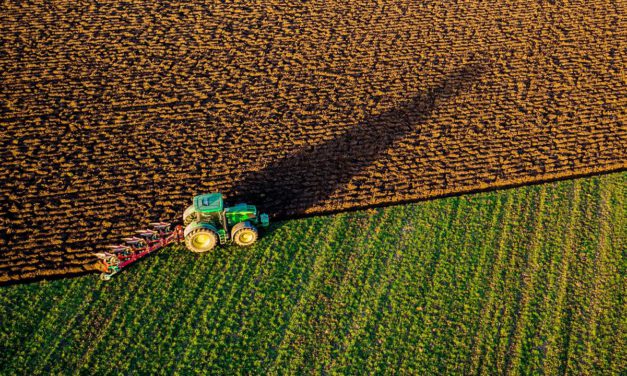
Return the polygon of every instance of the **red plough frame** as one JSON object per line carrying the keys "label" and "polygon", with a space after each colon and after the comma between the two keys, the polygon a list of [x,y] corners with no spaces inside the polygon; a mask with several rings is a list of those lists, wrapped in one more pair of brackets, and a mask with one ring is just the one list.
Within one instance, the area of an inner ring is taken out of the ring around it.
{"label": "red plough frame", "polygon": [[136,232],[140,235],[123,239],[127,244],[121,245],[109,246],[110,251],[95,254],[99,259],[98,269],[101,271],[100,279],[107,281],[115,274],[127,266],[152,253],[172,243],[183,241],[183,228],[179,225],[171,229],[170,223],[162,222],[157,223],[151,223],[152,229],[140,230]]}

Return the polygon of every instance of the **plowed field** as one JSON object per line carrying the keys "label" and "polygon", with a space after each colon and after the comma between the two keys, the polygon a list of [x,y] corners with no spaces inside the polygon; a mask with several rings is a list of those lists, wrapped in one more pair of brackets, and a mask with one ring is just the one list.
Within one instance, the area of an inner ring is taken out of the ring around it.
{"label": "plowed field", "polygon": [[625,70],[627,33],[619,21],[625,17],[625,2],[605,0],[577,1],[423,1],[315,1],[304,4],[257,1],[194,4],[172,1],[99,2],[77,1],[5,1],[0,6],[0,139],[2,164],[0,168],[0,281],[74,272],[86,269],[96,248],[154,219],[175,219],[195,192],[222,190],[233,202],[243,198],[257,204],[277,218],[379,205],[626,168],[627,150]]}

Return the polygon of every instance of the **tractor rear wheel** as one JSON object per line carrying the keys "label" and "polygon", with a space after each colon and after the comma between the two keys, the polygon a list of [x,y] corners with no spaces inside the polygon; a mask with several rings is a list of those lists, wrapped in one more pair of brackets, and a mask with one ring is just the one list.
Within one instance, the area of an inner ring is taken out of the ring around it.
{"label": "tractor rear wheel", "polygon": [[256,242],[258,238],[258,234],[257,230],[254,225],[249,222],[243,222],[236,225],[233,229],[233,240],[236,245],[241,246],[249,246]]}
{"label": "tractor rear wheel", "polygon": [[183,225],[186,226],[195,220],[196,216],[195,215],[195,209],[193,205],[191,205],[184,211],[183,218]]}
{"label": "tractor rear wheel", "polygon": [[216,246],[218,239],[217,234],[212,230],[205,228],[201,227],[194,230],[189,233],[185,238],[185,242],[187,247],[190,251],[198,253],[202,253],[207,252],[211,250]]}

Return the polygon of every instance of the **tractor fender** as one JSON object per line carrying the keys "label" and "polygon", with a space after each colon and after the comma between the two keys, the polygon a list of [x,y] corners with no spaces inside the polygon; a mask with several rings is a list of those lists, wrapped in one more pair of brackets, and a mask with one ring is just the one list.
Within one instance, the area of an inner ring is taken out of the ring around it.
{"label": "tractor fender", "polygon": [[[195,209],[194,205],[190,205],[192,206],[187,207],[185,211],[184,210],[183,219],[184,223],[185,223],[188,217],[195,213]],[[193,216],[192,218],[194,218]]]}
{"label": "tractor fender", "polygon": [[196,229],[201,228],[209,229],[213,231],[218,235],[218,231],[216,227],[210,224],[206,223],[203,223],[193,222],[186,226],[186,227],[184,231],[184,237],[188,237],[186,236],[192,231]]}

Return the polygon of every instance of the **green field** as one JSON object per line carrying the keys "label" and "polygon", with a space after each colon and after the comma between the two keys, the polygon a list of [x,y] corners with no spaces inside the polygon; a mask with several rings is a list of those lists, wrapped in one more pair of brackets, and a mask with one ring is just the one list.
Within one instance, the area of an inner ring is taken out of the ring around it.
{"label": "green field", "polygon": [[627,173],[608,175],[378,209],[276,223],[253,249],[224,248],[212,255],[197,256],[181,248],[167,249],[124,271],[109,282],[99,281],[97,275],[0,288],[0,374],[101,373],[241,373],[264,374],[330,373],[350,374],[381,371],[406,374],[544,373],[549,374],[623,374],[627,371],[626,257],[625,192]]}

